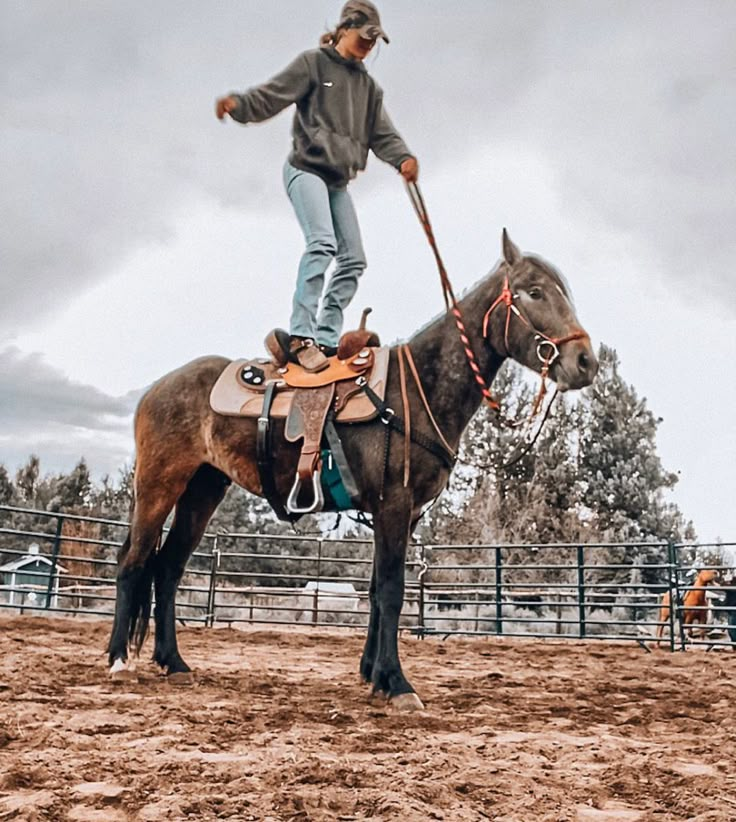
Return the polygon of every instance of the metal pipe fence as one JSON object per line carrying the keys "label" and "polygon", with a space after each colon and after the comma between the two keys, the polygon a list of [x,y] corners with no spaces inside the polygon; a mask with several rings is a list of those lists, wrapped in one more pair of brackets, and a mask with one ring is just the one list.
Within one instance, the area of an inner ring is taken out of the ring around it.
{"label": "metal pipe fence", "polygon": [[[405,601],[400,627],[418,636],[502,636],[586,640],[635,641],[645,648],[659,642],[672,651],[694,646],[736,648],[736,587],[729,577],[735,569],[725,564],[707,566],[720,574],[718,583],[699,589],[687,577],[696,551],[717,546],[653,542],[627,543],[455,545],[410,545],[407,564]],[[185,623],[245,625],[364,627],[368,626],[372,541],[287,534],[207,533],[192,556],[177,595],[177,618]],[[126,522],[0,505],[0,612],[108,617],[114,613],[116,555],[128,530]],[[682,601],[691,591],[709,597],[691,604]],[[674,606],[663,608],[663,596]],[[717,547],[732,551],[734,543]]]}

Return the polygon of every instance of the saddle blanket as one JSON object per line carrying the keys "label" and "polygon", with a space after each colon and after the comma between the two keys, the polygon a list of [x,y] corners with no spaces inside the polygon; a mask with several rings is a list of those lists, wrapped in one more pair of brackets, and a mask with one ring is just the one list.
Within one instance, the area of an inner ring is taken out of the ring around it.
{"label": "saddle blanket", "polygon": [[[269,360],[254,360],[241,359],[232,361],[221,373],[210,394],[210,405],[215,412],[223,415],[256,418],[261,415],[265,385],[268,381],[275,380],[279,382],[270,413],[271,418],[284,418],[288,417],[295,391],[304,390],[287,384],[277,367]],[[378,415],[375,405],[359,388],[356,380],[363,376],[371,388],[382,400],[385,396],[390,349],[386,347],[370,348],[373,359],[373,366],[369,372],[359,375],[344,368],[342,362],[335,357],[331,358],[331,371],[336,375],[336,421],[346,423],[366,422]]]}

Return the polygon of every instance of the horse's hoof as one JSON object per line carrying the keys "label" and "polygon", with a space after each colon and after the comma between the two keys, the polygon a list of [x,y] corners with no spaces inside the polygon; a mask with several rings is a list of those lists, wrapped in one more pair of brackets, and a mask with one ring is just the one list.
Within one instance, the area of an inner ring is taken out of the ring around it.
{"label": "horse's hoof", "polygon": [[125,683],[138,682],[138,676],[133,666],[121,659],[116,659],[110,669],[110,678],[112,682],[121,683]]}
{"label": "horse's hoof", "polygon": [[390,699],[390,705],[398,711],[406,713],[425,710],[422,702],[416,694],[417,693],[404,693]]}
{"label": "horse's hoof", "polygon": [[370,705],[377,707],[385,707],[388,701],[388,695],[383,691],[370,690],[369,694],[368,701]]}
{"label": "horse's hoof", "polygon": [[194,684],[194,674],[190,670],[185,672],[175,672],[167,675],[167,681],[173,685],[178,686],[190,686]]}

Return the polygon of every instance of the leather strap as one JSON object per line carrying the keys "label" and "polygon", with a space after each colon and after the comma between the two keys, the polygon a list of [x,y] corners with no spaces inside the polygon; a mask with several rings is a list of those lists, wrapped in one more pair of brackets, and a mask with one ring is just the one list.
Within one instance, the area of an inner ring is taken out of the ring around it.
{"label": "leather strap", "polygon": [[283,521],[294,522],[298,517],[287,512],[276,488],[274,480],[271,441],[271,426],[270,413],[276,391],[277,381],[273,380],[267,383],[263,398],[262,410],[257,422],[256,459],[260,483],[263,495],[272,508],[279,519]]}
{"label": "leather strap", "polygon": [[406,433],[404,440],[404,469],[403,486],[408,488],[410,473],[411,435],[411,416],[407,390],[406,369],[404,359],[404,345],[398,346],[398,358],[400,377],[400,386]]}
{"label": "leather strap", "polygon": [[[305,486],[310,483],[315,487],[316,475],[319,470],[321,454],[321,442],[326,419],[334,398],[335,384],[329,384],[323,386],[298,390],[294,397],[286,423],[285,434],[286,439],[292,442],[303,440],[297,468],[297,481],[292,492],[297,498],[299,485]],[[291,494],[286,506],[292,510],[291,498]]]}
{"label": "leather strap", "polygon": [[[404,421],[396,415],[393,409],[383,400],[367,384],[362,387],[364,392],[374,405],[379,413],[380,420],[390,428],[406,436]],[[418,432],[412,431],[410,435],[411,440],[438,458],[451,471],[456,461],[456,455],[436,441],[432,440]]]}
{"label": "leather strap", "polygon": [[449,452],[454,454],[454,451],[445,438],[433,414],[422,385],[420,377],[414,361],[412,353],[409,344],[404,344],[401,348],[405,355],[413,377],[421,400],[427,413],[431,423],[442,443]]}

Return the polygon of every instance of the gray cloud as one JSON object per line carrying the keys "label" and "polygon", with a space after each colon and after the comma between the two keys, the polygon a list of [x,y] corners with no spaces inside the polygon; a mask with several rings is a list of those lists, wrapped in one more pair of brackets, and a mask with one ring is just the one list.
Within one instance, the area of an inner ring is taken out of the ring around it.
{"label": "gray cloud", "polygon": [[76,383],[68,379],[64,374],[45,363],[39,354],[24,354],[12,346],[0,352],[0,417],[4,434],[11,433],[40,423],[103,430],[117,430],[128,425],[141,391],[131,392],[122,397],[110,397],[95,387]]}
{"label": "gray cloud", "polygon": [[133,449],[132,436],[132,414],[142,391],[130,392],[122,397],[112,397],[93,387],[72,382],[62,373],[46,364],[39,354],[24,354],[12,347],[0,352],[0,462],[12,467],[24,461],[31,452],[44,456],[44,468],[50,470],[65,470],[84,455],[96,472],[113,472],[129,458]]}
{"label": "gray cloud", "polygon": [[[3,4],[0,49],[2,109],[0,152],[13,161],[2,166],[0,227],[0,335],[33,326],[84,289],[110,274],[126,257],[151,244],[166,243],[175,230],[177,213],[203,200],[240,210],[285,208],[278,171],[288,145],[289,114],[261,128],[218,123],[212,114],[214,96],[264,80],[301,49],[314,45],[320,32],[337,18],[340,3],[290,1],[274,6],[225,2],[212,9],[200,3],[163,1],[155,4],[82,3]],[[392,115],[429,174],[479,152],[492,165],[499,148],[510,144],[542,156],[554,171],[561,209],[615,227],[643,246],[681,284],[697,275],[699,286],[716,286],[717,299],[736,306],[730,262],[734,255],[736,123],[733,82],[736,8],[725,0],[692,4],[662,2],[490,4],[473,0],[449,8],[444,0],[428,0],[387,4],[383,15],[393,43],[379,52],[371,69],[385,87]]]}

